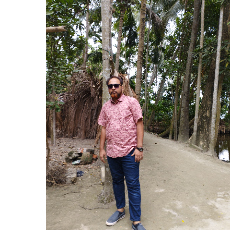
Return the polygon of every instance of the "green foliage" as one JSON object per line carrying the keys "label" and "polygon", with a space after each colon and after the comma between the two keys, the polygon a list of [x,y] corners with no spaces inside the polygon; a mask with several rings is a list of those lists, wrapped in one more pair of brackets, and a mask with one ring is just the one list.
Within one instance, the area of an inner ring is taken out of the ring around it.
{"label": "green foliage", "polygon": [[61,108],[60,109],[61,105],[65,104],[63,102],[55,100],[56,101],[48,101],[46,102],[46,106],[50,108],[52,110],[56,109],[55,110],[56,112],[60,112]]}
{"label": "green foliage", "polygon": [[[47,63],[46,80],[46,91],[47,97],[54,92],[58,94],[65,91],[68,83],[68,79],[67,76],[70,75],[73,69],[73,65],[69,63],[69,62],[66,56],[66,51],[61,48],[63,47],[62,43],[58,42],[57,38],[53,34],[51,35],[47,35],[47,53],[46,58],[47,60],[46,65]],[[53,108],[55,108],[48,103],[47,105]]]}
{"label": "green foliage", "polygon": [[125,46],[129,48],[130,48],[137,45],[137,37],[138,39],[137,29],[135,21],[133,14],[131,10],[131,8],[128,8],[124,16],[123,31],[123,33],[126,38],[126,42]]}
{"label": "green foliage", "polygon": [[99,74],[101,73],[102,69],[102,51],[101,47],[100,49],[95,49],[92,47],[91,46],[91,51],[88,55],[88,66],[87,70],[91,72],[95,77],[99,78]]}
{"label": "green foliage", "polygon": [[154,110],[155,108],[155,121],[162,123],[162,127],[163,125],[165,128],[169,127],[171,119],[172,119],[173,110],[173,106],[172,102],[171,95],[167,93],[167,94],[163,96],[162,100],[160,100],[156,106],[154,103],[153,108]]}
{"label": "green foliage", "polygon": [[48,0],[46,6],[47,13],[46,16],[46,27],[60,26],[64,25],[67,31],[63,32],[47,33],[46,38],[46,84],[47,106],[53,109],[59,110],[62,103],[58,102],[55,98],[48,96],[53,93],[58,94],[66,91],[67,86],[70,82],[68,79],[72,72],[74,67],[73,64],[76,63],[80,63],[82,59],[76,59],[81,55],[85,42],[84,37],[80,34],[83,29],[83,25],[81,21],[81,17],[84,12],[86,8],[85,1],[69,0],[65,1],[59,0]]}
{"label": "green foliage", "polygon": [[[135,55],[137,54],[138,43],[137,42],[138,36],[137,32],[137,28],[132,9],[130,6],[126,11],[124,15],[124,19],[122,31],[122,41],[120,49],[120,57],[122,57],[123,58],[119,60],[119,72],[123,73],[127,73],[128,72],[128,68],[131,68],[136,65]],[[113,28],[118,30],[119,24],[119,13],[116,13],[118,17],[117,21],[114,24]],[[125,61],[122,60],[124,57]]]}

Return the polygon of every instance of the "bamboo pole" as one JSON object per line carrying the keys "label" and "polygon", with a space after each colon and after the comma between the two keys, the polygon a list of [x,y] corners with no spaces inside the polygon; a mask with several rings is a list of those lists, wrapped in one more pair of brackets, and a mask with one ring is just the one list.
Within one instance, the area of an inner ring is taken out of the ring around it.
{"label": "bamboo pole", "polygon": [[56,27],[46,27],[46,33],[58,32],[67,31],[65,28],[65,26],[58,26]]}

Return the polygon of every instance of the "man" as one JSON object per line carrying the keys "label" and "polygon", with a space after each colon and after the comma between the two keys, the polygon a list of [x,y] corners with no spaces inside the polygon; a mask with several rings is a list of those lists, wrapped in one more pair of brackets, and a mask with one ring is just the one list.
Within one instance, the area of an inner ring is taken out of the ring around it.
{"label": "man", "polygon": [[[113,188],[116,202],[117,210],[106,222],[106,225],[113,226],[116,222],[125,217],[125,195],[124,176],[128,190],[129,202],[130,220],[133,221],[132,226],[132,230],[146,230],[141,223],[141,198],[139,178],[139,166],[140,162],[143,158],[143,136],[144,136],[142,111],[139,102],[134,98],[123,95],[123,81],[121,77],[111,76],[106,83],[112,99],[105,103],[102,109],[97,123],[102,126],[100,142],[100,158],[105,164],[105,159],[107,159],[109,164],[110,169],[113,180]],[[104,146],[107,139],[107,146],[105,151]]]}

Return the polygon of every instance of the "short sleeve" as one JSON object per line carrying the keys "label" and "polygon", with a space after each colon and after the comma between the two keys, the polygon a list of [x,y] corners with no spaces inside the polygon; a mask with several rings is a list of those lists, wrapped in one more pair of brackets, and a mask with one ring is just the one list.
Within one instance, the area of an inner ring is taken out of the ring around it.
{"label": "short sleeve", "polygon": [[133,115],[134,122],[137,123],[139,119],[143,118],[142,114],[142,110],[140,105],[138,101],[135,98],[131,97],[130,98],[130,103],[131,101],[130,105],[131,111]]}
{"label": "short sleeve", "polygon": [[106,119],[105,106],[103,106],[100,113],[98,120],[98,124],[104,127],[106,127]]}

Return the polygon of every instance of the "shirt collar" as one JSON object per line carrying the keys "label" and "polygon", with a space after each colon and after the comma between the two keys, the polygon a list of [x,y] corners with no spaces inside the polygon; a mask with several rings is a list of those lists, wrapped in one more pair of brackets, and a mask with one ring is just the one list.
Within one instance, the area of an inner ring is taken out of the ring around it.
{"label": "shirt collar", "polygon": [[[122,102],[124,98],[124,94],[120,95],[122,96],[117,100],[117,104],[119,102]],[[115,102],[111,99],[113,98],[110,99],[113,104],[115,104]]]}

